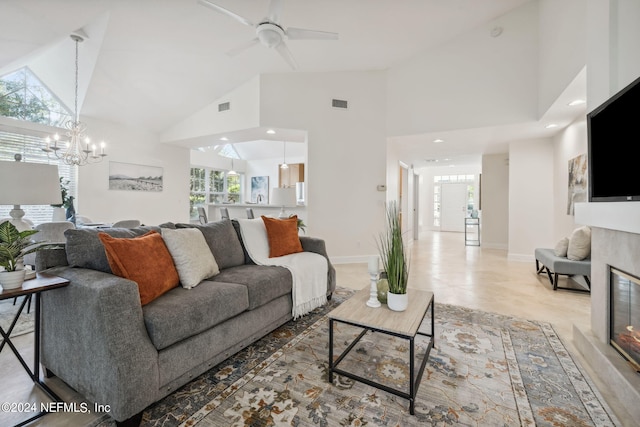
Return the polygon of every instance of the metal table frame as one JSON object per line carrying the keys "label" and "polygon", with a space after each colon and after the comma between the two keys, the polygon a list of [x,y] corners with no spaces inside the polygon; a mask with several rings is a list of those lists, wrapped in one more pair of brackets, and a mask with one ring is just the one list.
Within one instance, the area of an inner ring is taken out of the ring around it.
{"label": "metal table frame", "polygon": [[[430,307],[431,315],[431,332],[429,335],[419,331],[415,335],[422,335],[430,338],[424,357],[416,374],[415,371],[415,336],[406,335],[388,331],[361,324],[330,318],[329,321],[329,382],[333,384],[333,375],[334,373],[348,377],[352,379],[366,384],[395,395],[409,400],[409,411],[411,415],[415,415],[415,400],[423,374],[431,349],[435,347],[435,336],[434,332],[435,318],[434,298],[433,294],[422,318],[423,321]],[[339,363],[343,360],[367,332],[378,332],[408,340],[410,344],[409,346],[410,368],[409,393],[359,376],[338,368]],[[334,350],[333,345],[333,334],[334,322],[338,322],[361,328],[364,330],[354,339],[334,362],[333,357]]]}
{"label": "metal table frame", "polygon": [[[5,290],[0,293],[0,300],[18,297],[19,296],[25,296],[10,326],[6,332],[0,325],[0,335],[2,338],[0,345],[0,352],[4,347],[6,343],[16,357],[33,382],[37,386],[54,402],[62,402],[63,400],[40,379],[40,338],[41,304],[40,297],[42,292],[52,289],[67,286],[70,281],[58,277],[38,274],[37,279],[33,279],[25,282],[22,288],[11,290]],[[27,302],[32,295],[35,296],[34,353],[33,369],[30,368],[11,340],[10,336]],[[17,427],[26,425],[47,414],[47,412],[38,412],[30,418],[15,425]]]}

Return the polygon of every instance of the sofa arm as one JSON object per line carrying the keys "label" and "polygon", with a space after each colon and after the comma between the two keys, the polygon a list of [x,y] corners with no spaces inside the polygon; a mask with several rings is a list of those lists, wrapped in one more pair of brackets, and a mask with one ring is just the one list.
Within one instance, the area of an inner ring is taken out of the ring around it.
{"label": "sofa arm", "polygon": [[35,253],[35,263],[36,271],[42,271],[52,267],[59,266],[68,266],[64,244],[59,244],[60,248],[53,249],[49,249],[41,250]]}
{"label": "sofa arm", "polygon": [[140,412],[157,398],[159,387],[158,354],[149,337],[145,327],[137,283],[110,274],[88,269],[65,267],[54,267],[46,272],[70,280],[69,286],[42,293],[41,359],[44,366],[92,402],[111,406],[110,415],[118,421],[123,421]]}
{"label": "sofa arm", "polygon": [[335,269],[331,263],[326,250],[326,245],[323,239],[306,236],[300,236],[300,240],[303,250],[309,252],[313,252],[322,255],[327,259],[328,267],[327,295],[330,296],[335,289],[336,285],[336,273]]}

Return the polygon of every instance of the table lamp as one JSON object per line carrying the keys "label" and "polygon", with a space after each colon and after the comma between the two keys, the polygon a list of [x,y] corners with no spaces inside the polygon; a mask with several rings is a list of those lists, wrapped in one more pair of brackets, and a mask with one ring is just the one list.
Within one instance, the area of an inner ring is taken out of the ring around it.
{"label": "table lamp", "polygon": [[57,165],[52,165],[21,162],[22,155],[16,154],[14,162],[6,161],[0,161],[0,180],[2,184],[0,192],[0,205],[14,205],[10,212],[11,222],[19,231],[30,229],[32,225],[22,219],[25,214],[20,205],[42,205],[61,204],[62,200]]}
{"label": "table lamp", "polygon": [[276,187],[272,189],[271,205],[282,206],[279,216],[280,219],[284,219],[288,217],[285,212],[285,207],[294,207],[297,205],[296,194],[295,188]]}

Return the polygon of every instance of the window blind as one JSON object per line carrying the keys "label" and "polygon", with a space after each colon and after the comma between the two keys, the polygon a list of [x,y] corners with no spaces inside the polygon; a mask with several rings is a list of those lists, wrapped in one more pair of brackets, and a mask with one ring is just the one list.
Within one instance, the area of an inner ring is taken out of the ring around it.
{"label": "window blind", "polygon": [[[15,154],[21,154],[23,161],[27,162],[36,163],[58,165],[58,172],[61,177],[68,182],[69,194],[76,198],[77,167],[67,165],[59,161],[52,153],[49,158],[46,152],[42,151],[44,144],[43,139],[39,137],[15,133],[0,131],[0,161],[14,161]],[[46,205],[32,205],[30,206],[20,206],[25,212],[24,218],[30,220],[36,225],[45,222],[51,222],[53,213],[53,207]],[[9,213],[13,206],[9,205],[0,205],[0,219],[10,218]],[[0,185],[14,185],[11,183],[0,183]]]}

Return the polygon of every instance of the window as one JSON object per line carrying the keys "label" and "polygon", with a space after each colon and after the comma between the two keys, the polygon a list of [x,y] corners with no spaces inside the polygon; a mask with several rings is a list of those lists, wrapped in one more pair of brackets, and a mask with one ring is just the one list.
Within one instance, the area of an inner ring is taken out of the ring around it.
{"label": "window", "polygon": [[66,121],[72,118],[72,114],[59,100],[26,66],[16,71],[5,75],[0,78],[0,115],[26,121],[44,124],[59,127]]}
{"label": "window", "polygon": [[[0,161],[14,161],[15,154],[22,154],[23,161],[35,163],[56,164],[57,160],[50,160],[42,149],[43,145],[42,138],[0,131]],[[20,206],[25,212],[25,218],[33,221],[35,225],[45,222],[51,222],[53,214],[53,207],[46,205]],[[68,185],[70,194],[75,198],[76,194],[76,178],[77,168],[61,163],[58,166],[58,171],[60,176],[69,181]],[[2,205],[0,208],[0,218],[8,218],[12,206]]]}
{"label": "window", "polygon": [[[59,100],[33,73],[27,66],[18,70],[0,77],[0,115],[16,119],[16,128],[20,128],[20,121],[33,122],[58,127],[72,117],[71,113]],[[44,145],[40,137],[14,132],[13,127],[11,132],[0,131],[0,161],[14,161],[15,154],[22,154],[23,161],[35,163],[58,164],[58,170],[59,174],[68,184],[70,195],[76,197],[76,184],[77,168],[58,163],[57,159],[50,159],[42,149]],[[53,207],[44,205],[42,206],[21,206],[25,213],[25,217],[37,224],[52,221]],[[7,218],[13,206],[0,206],[0,218]]]}
{"label": "window", "polygon": [[206,168],[191,168],[190,197],[190,216],[193,220],[198,218],[197,207],[209,203],[239,203],[241,200],[242,186],[243,179],[241,174],[230,174],[226,171]]}
{"label": "window", "polygon": [[467,216],[470,216],[475,209],[475,175],[471,174],[472,175],[456,175],[434,176],[433,201],[433,225],[440,228],[441,189],[441,184],[446,183],[467,183]]}

